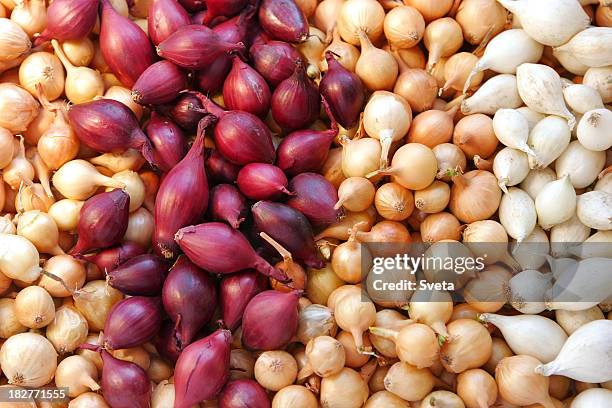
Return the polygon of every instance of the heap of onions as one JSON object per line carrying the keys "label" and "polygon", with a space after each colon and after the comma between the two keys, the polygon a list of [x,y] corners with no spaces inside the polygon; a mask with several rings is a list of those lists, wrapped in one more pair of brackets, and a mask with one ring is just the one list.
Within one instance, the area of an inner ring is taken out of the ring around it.
{"label": "heap of onions", "polygon": [[0,0],[0,362],[3,387],[68,388],[68,399],[39,406],[112,408],[273,407],[546,407],[612,407],[610,280],[612,213],[611,6],[610,0],[260,0],[53,0]]}

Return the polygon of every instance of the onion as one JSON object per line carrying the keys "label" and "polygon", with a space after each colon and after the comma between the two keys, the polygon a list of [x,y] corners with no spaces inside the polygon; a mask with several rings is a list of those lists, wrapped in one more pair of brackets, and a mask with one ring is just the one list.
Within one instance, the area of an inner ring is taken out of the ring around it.
{"label": "onion", "polygon": [[421,113],[415,117],[407,137],[406,141],[410,143],[414,142],[423,144],[433,149],[437,145],[449,142],[452,138],[454,129],[453,118],[458,108],[454,108],[448,111],[432,110]]}
{"label": "onion", "polygon": [[35,246],[27,239],[18,235],[8,234],[0,234],[0,241],[2,250],[0,250],[0,272],[10,278],[26,282],[33,282],[39,278],[41,271],[39,264],[39,255]]}
{"label": "onion", "polygon": [[306,387],[298,385],[292,385],[285,387],[276,393],[272,401],[272,408],[287,408],[291,407],[300,408],[315,408],[318,406],[317,399]]}
{"label": "onion", "polygon": [[503,30],[507,17],[507,13],[499,3],[491,0],[464,0],[459,6],[455,18],[462,28],[465,40],[471,44],[475,45],[480,44],[492,37],[497,38],[499,33]]}
{"label": "onion", "polygon": [[62,306],[56,310],[54,320],[46,327],[46,337],[53,345],[60,355],[73,352],[82,344],[86,342],[88,331],[88,324],[84,317],[74,308],[70,306]]}
{"label": "onion", "polygon": [[461,102],[461,112],[465,114],[483,113],[493,115],[500,109],[516,109],[524,104],[518,92],[517,80],[515,76],[510,74],[502,74],[495,76],[484,82],[474,94]]}
{"label": "onion", "polygon": [[534,368],[541,363],[531,356],[523,355],[504,358],[500,361],[495,371],[495,378],[499,388],[499,393],[502,398],[510,403],[523,406],[527,404],[538,403],[547,408],[554,408],[553,403],[548,393],[549,382],[547,378],[535,373]]}
{"label": "onion", "polygon": [[332,121],[332,127],[334,124],[333,118],[337,119],[341,126],[348,129],[352,127],[357,123],[364,99],[363,86],[361,81],[358,76],[342,65],[340,57],[337,61],[332,51],[325,51],[325,57],[328,67],[326,74],[319,84],[320,91],[325,100],[329,105],[332,115],[328,115]]}
{"label": "onion", "polygon": [[427,70],[431,71],[442,57],[448,57],[456,53],[463,43],[463,36],[461,26],[454,20],[448,17],[444,17],[433,21],[427,25],[424,33],[423,42],[430,54],[427,63]]}
{"label": "onion", "polygon": [[341,7],[338,17],[338,30],[343,39],[349,43],[354,45],[358,45],[360,41],[359,35],[360,31],[366,33],[370,41],[375,42],[380,38],[383,33],[383,26],[385,15],[383,7],[376,0],[347,0]]}
{"label": "onion", "polygon": [[438,165],[438,171],[436,177],[444,181],[449,181],[459,173],[463,172],[467,168],[467,164],[465,155],[457,145],[450,143],[443,143],[433,147],[432,151],[436,157]]}
{"label": "onion", "polygon": [[338,194],[339,198],[337,203],[335,204],[335,208],[343,207],[349,211],[353,211],[357,212],[366,210],[373,203],[376,191],[375,187],[368,179],[361,177],[349,177],[342,182],[338,188]]}
{"label": "onion", "polygon": [[67,387],[69,390],[69,396],[73,398],[90,390],[97,391],[100,387],[97,383],[98,373],[94,364],[83,357],[77,355],[73,355],[66,358],[59,363],[55,375],[55,384],[59,387]]}
{"label": "onion", "polygon": [[[334,26],[332,34],[332,42],[324,49],[324,55],[328,52],[330,52],[337,57],[337,61],[347,70],[351,72],[355,71],[356,64],[360,55],[360,51],[353,45],[343,41],[338,31],[338,27]],[[322,71],[326,71],[328,68],[327,60],[321,60],[319,65]]]}
{"label": "onion", "polygon": [[580,114],[584,114],[589,111],[603,108],[603,101],[597,90],[589,86],[581,84],[574,84],[568,86],[563,89],[563,93],[566,103],[570,109]]}
{"label": "onion", "polygon": [[608,103],[612,102],[612,94],[606,85],[607,82],[612,74],[612,70],[608,67],[604,67],[600,68],[589,68],[584,75],[583,84],[591,87],[597,90],[601,97],[604,103]]}
{"label": "onion", "polygon": [[476,368],[481,366],[490,358],[492,347],[492,340],[487,330],[479,323],[473,320],[465,319],[458,319],[448,324],[447,328],[449,336],[441,348],[440,351],[441,360],[444,367],[452,372],[459,373],[471,368]]}
{"label": "onion", "polygon": [[356,138],[351,140],[345,139],[341,139],[342,147],[342,171],[345,177],[364,177],[373,171],[376,171],[380,166],[380,158],[382,154],[382,150],[379,140],[372,138]]}
{"label": "onion", "polygon": [[423,16],[426,21],[429,22],[444,16],[450,11],[453,5],[453,1],[449,0],[442,0],[438,2],[433,3],[426,0],[406,0],[405,4],[413,7],[417,9]]}
{"label": "onion", "polygon": [[507,301],[508,294],[507,294],[509,283],[513,275],[502,267],[491,265],[485,269],[475,278],[469,281],[464,288],[463,295],[467,303],[480,312],[495,312],[502,308]]}
{"label": "onion", "polygon": [[410,216],[414,208],[414,201],[412,193],[401,185],[394,182],[382,184],[376,192],[374,203],[378,212],[383,218],[394,221],[400,221],[404,220]]}
{"label": "onion", "polygon": [[576,140],[572,142],[558,158],[555,163],[555,169],[558,178],[569,175],[573,186],[578,189],[587,187],[595,181],[599,173],[605,165],[605,153],[589,150],[583,146],[580,142]]}
{"label": "onion", "polygon": [[296,361],[290,354],[284,351],[266,351],[260,355],[255,364],[254,372],[256,381],[263,387],[272,391],[278,391],[294,382],[296,378],[298,370]]}
{"label": "onion", "polygon": [[22,325],[19,321],[16,315],[15,306],[15,300],[10,298],[4,298],[0,300],[0,317],[2,317],[2,323],[0,326],[0,338],[7,339],[19,333],[27,332],[27,327]]}
{"label": "onion", "polygon": [[40,387],[52,380],[57,366],[57,354],[49,341],[41,335],[32,333],[21,333],[12,336],[4,342],[0,351],[0,363],[2,366],[3,372],[8,379],[9,384],[20,386],[33,387]]}
{"label": "onion", "polygon": [[254,407],[269,407],[270,403],[269,398],[263,388],[253,380],[247,379],[242,380],[236,380],[228,382],[219,396],[219,406],[225,408],[237,408],[246,405]]}
{"label": "onion", "polygon": [[132,406],[142,408],[149,406],[151,390],[145,371],[134,363],[124,361],[114,358],[108,351],[102,350],[102,358],[106,368],[102,373],[101,384],[102,386],[104,399],[113,407],[123,407]]}
{"label": "onion", "polygon": [[73,294],[74,302],[76,308],[86,319],[90,329],[95,331],[99,331],[103,330],[108,315],[113,305],[122,299],[123,295],[117,290],[106,285],[105,281],[99,280],[91,281],[86,284],[78,291]]}
{"label": "onion", "polygon": [[402,97],[407,100],[413,112],[421,112],[426,111],[432,108],[438,92],[438,86],[435,78],[424,70],[420,68],[409,68],[400,58],[398,61],[400,69],[400,74],[393,89],[394,93]]}
{"label": "onion", "polygon": [[300,310],[299,315],[298,327],[296,335],[297,339],[304,344],[307,344],[310,340],[319,336],[332,335],[337,329],[332,311],[328,308],[324,306],[316,304],[312,304]]}
{"label": "onion", "polygon": [[352,293],[340,299],[335,306],[334,310],[338,326],[344,330],[351,333],[355,342],[357,349],[361,352],[364,348],[362,335],[375,321],[376,315],[376,311],[373,303],[367,298],[363,299],[360,293]]}
{"label": "onion", "polygon": [[161,315],[158,304],[153,299],[140,296],[135,296],[120,301],[115,304],[110,311],[105,322],[104,329],[104,346],[111,350],[134,347],[152,339],[154,335],[158,332],[161,324]]}
{"label": "onion", "polygon": [[0,61],[5,62],[18,59],[20,57],[28,53],[32,45],[28,35],[20,25],[13,21],[7,18],[2,18],[0,21]]}
{"label": "onion", "polygon": [[[393,142],[399,140],[407,133],[411,123],[412,115],[410,105],[402,97],[386,91],[377,91],[371,97],[364,110],[363,119],[364,128],[368,135],[379,140],[382,146],[381,159],[381,168],[385,168],[387,164],[389,150]],[[367,55],[363,51],[362,56]]]}
{"label": "onion", "polygon": [[[384,382],[385,389],[394,394],[407,401],[418,401],[424,398],[428,393],[432,391],[436,379],[428,368],[419,369],[404,362],[397,362],[391,366],[385,377]],[[411,384],[411,387],[406,387],[405,384]]]}
{"label": "onion", "polygon": [[448,205],[450,197],[450,189],[447,183],[439,181],[434,181],[431,185],[421,190],[415,191],[414,198],[415,207],[426,213],[433,214],[443,211]]}
{"label": "onion", "polygon": [[28,56],[21,64],[19,68],[20,85],[34,95],[37,94],[36,86],[39,82],[45,96],[50,100],[55,100],[61,95],[64,89],[64,75],[60,60],[53,54],[46,52],[36,52]]}
{"label": "onion", "polygon": [[425,29],[425,22],[420,12],[413,7],[405,6],[400,6],[390,10],[385,17],[384,24],[384,28],[385,36],[393,48],[410,48],[418,44],[422,37]]}
{"label": "onion", "polygon": [[410,318],[417,322],[423,323],[431,327],[437,333],[447,338],[448,334],[445,325],[452,315],[453,307],[452,301],[450,295],[444,291],[431,291],[417,290],[410,299],[409,309],[409,314]]}
{"label": "onion", "polygon": [[320,397],[322,405],[337,406],[360,406],[364,404],[368,396],[368,388],[366,383],[356,371],[345,367],[338,373],[324,378],[321,382],[321,390]]}
{"label": "onion", "polygon": [[416,366],[418,368],[431,367],[437,361],[439,353],[438,339],[433,330],[426,325],[417,323],[402,327],[399,331],[374,327],[370,328],[370,332],[394,340],[396,345],[396,353],[400,361]]}
{"label": "onion", "polygon": [[39,111],[39,105],[29,93],[22,88],[16,85],[8,83],[2,83],[0,86],[0,126],[12,132],[21,132],[26,130],[28,126],[35,118]]}
{"label": "onion", "polygon": [[331,264],[327,264],[324,268],[320,269],[309,268],[307,271],[306,292],[309,299],[318,304],[327,304],[328,298],[333,291],[345,283],[336,275],[331,267]]}
{"label": "onion", "polygon": [[457,378],[457,393],[464,402],[467,408],[478,408],[486,406],[490,406],[494,404],[497,398],[498,390],[494,378],[488,373],[481,369],[470,369],[459,374]]}
{"label": "onion", "polygon": [[604,129],[608,128],[612,123],[612,115],[610,111],[606,109],[601,108],[587,111],[580,120],[577,129],[577,133],[578,139],[582,145],[587,149],[595,151],[604,151],[608,149],[612,146],[612,141]]}
{"label": "onion", "polygon": [[500,204],[501,198],[501,191],[498,186],[495,178],[491,173],[480,170],[475,170],[458,176],[454,177],[449,206],[452,212],[459,220],[469,223],[490,218],[497,210]]}
{"label": "onion", "polygon": [[430,185],[433,181],[437,172],[437,161],[431,149],[426,146],[419,143],[409,143],[399,148],[394,155],[390,168],[373,173],[378,173],[392,176],[392,180],[406,188],[416,190],[424,188]]}
{"label": "onion", "polygon": [[55,309],[52,298],[46,290],[38,286],[30,286],[20,291],[15,299],[15,312],[20,323],[24,326],[35,329],[44,327],[53,321],[55,314]]}

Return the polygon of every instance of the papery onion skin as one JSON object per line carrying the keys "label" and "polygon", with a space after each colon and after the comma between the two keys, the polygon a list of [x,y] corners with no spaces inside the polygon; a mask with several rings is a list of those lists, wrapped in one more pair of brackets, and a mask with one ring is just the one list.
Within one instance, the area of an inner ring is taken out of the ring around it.
{"label": "papery onion skin", "polygon": [[[174,240],[174,236],[180,228],[197,221],[207,209],[209,196],[208,185],[203,157],[205,129],[215,121],[214,116],[208,116],[200,121],[198,128],[198,136],[187,154],[164,178],[161,184],[156,198],[154,215],[155,221],[155,229],[153,237],[153,246],[155,253],[167,259],[175,258],[178,248]],[[176,208],[181,208],[181,211],[175,212]],[[191,203],[187,207],[186,203]]]}
{"label": "papery onion skin", "polygon": [[260,201],[253,205],[251,211],[253,216],[255,227],[259,232],[265,232],[287,249],[293,256],[297,260],[310,267],[319,268],[323,267],[324,263],[315,245],[312,230],[307,218],[298,211],[286,205],[267,201]]}
{"label": "papery onion skin", "polygon": [[89,199],[83,206],[81,210],[78,228],[78,234],[79,238],[76,245],[69,253],[73,255],[79,255],[95,249],[105,248],[118,243],[123,237],[127,229],[129,213],[129,208],[130,196],[123,190],[117,189],[110,192],[99,194]]}
{"label": "papery onion skin", "polygon": [[294,0],[263,0],[259,8],[259,22],[263,29],[274,38],[278,40],[290,42],[300,42],[306,39],[308,35],[308,24],[304,15],[297,6]]}
{"label": "papery onion skin", "polygon": [[264,163],[250,163],[243,167],[238,174],[237,184],[241,192],[248,198],[254,200],[274,200],[279,199],[284,195],[292,195],[287,188],[288,181],[285,175],[281,169],[272,165]]}
{"label": "papery onion skin", "polygon": [[331,129],[322,131],[308,130],[299,130],[291,133],[282,140],[277,149],[277,158],[276,165],[284,171],[287,175],[292,176],[305,172],[313,171],[319,171],[324,164],[328,156],[331,144],[338,133],[338,128],[336,123],[332,121],[332,125]]}
{"label": "papery onion skin", "polygon": [[204,271],[200,269],[184,256],[180,256],[170,271],[163,285],[162,299],[165,311],[175,324],[176,334],[176,341],[179,349],[182,349],[192,342],[197,332],[211,319],[215,309],[217,298],[214,280]]}
{"label": "papery onion skin", "polygon": [[292,75],[295,69],[295,60],[302,60],[299,52],[288,44],[281,41],[270,41],[265,43],[255,44],[250,48],[250,54],[254,67],[268,82],[271,86],[276,86]]}
{"label": "papery onion skin", "polygon": [[293,74],[278,85],[272,95],[271,102],[271,109],[274,120],[283,128],[287,130],[296,130],[307,126],[315,120],[319,113],[320,109],[320,98],[317,88],[306,75],[306,71],[303,63],[298,60]]}
{"label": "papery onion skin", "polygon": [[230,347],[231,333],[227,330],[218,330],[209,336],[191,344],[182,352],[176,364],[174,378],[176,395],[174,408],[189,408],[203,400],[211,399],[219,393],[229,377],[230,353]]}
{"label": "papery onion skin", "polygon": [[226,159],[215,149],[211,149],[207,150],[206,165],[207,174],[214,183],[235,183],[240,167],[231,163]]}
{"label": "papery onion skin", "polygon": [[161,326],[161,314],[159,301],[154,298],[149,298],[141,296],[135,296],[123,300],[114,305],[109,314],[106,320],[104,328],[104,343],[110,350],[123,349],[138,346],[152,339],[159,330]]}
{"label": "papery onion skin", "polygon": [[244,311],[247,305],[252,298],[259,293],[265,290],[267,286],[267,281],[265,277],[254,271],[247,270],[227,276],[223,278],[219,286],[220,304],[221,314],[224,322],[230,330],[234,330],[240,325]]}
{"label": "papery onion skin", "polygon": [[100,39],[100,47],[105,60],[111,70],[126,87],[132,87],[138,78],[154,61],[154,55],[149,39],[143,30],[133,22],[117,13],[108,0],[102,0]]}
{"label": "papery onion skin", "polygon": [[270,104],[271,94],[270,90],[264,78],[256,71],[236,56],[234,56],[232,68],[224,82],[223,89],[223,93],[224,101],[227,107],[232,110],[240,110],[248,112],[260,117],[264,117],[268,112]]}
{"label": "papery onion skin", "polygon": [[282,349],[291,339],[297,331],[298,319],[297,305],[300,291],[285,293],[269,290],[256,295],[249,303],[245,309],[242,324],[242,342],[248,348],[256,350],[273,350]]}

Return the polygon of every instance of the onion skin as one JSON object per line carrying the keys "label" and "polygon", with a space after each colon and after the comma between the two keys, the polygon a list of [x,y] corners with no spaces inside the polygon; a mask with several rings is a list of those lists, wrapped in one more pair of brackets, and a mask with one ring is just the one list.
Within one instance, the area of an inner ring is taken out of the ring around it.
{"label": "onion skin", "polygon": [[316,247],[312,230],[307,218],[298,211],[284,204],[276,203],[268,201],[260,201],[253,205],[251,211],[253,216],[255,228],[259,232],[265,232],[289,251],[295,259],[310,267],[320,269],[326,264],[322,259],[320,253]]}
{"label": "onion skin", "polygon": [[229,184],[219,184],[212,189],[210,198],[209,209],[211,219],[219,221],[226,221],[233,229],[238,229],[241,223],[245,220],[248,213],[248,209],[245,197],[239,192],[237,188]]}
{"label": "onion skin", "polygon": [[222,317],[225,324],[230,330],[234,331],[241,323],[244,311],[247,305],[253,297],[267,288],[267,281],[264,276],[254,271],[247,270],[224,277],[221,282],[219,291],[220,297],[220,308]]}
{"label": "onion skin", "polygon": [[217,17],[229,17],[239,13],[243,8],[247,6],[248,0],[206,0],[206,5],[207,9],[203,24],[208,25]]}
{"label": "onion skin", "polygon": [[207,152],[206,165],[207,173],[212,181],[219,183],[234,183],[237,179],[240,167],[227,161],[216,149],[211,149]]}
{"label": "onion skin", "polygon": [[220,395],[218,399],[218,404],[219,408],[241,408],[245,407],[254,408],[269,408],[271,405],[270,400],[264,388],[255,381],[250,379],[239,379],[227,383]]}
{"label": "onion skin", "polygon": [[[199,124],[197,138],[185,158],[169,171],[162,181],[156,198],[154,215],[155,223],[155,230],[153,236],[153,247],[155,253],[167,259],[175,258],[178,248],[174,240],[174,236],[180,228],[197,221],[207,209],[209,196],[208,185],[203,157],[205,129],[215,121],[214,116],[206,116]],[[178,207],[181,211],[175,211]]]}
{"label": "onion skin", "polygon": [[303,63],[298,60],[293,74],[278,85],[272,95],[271,102],[271,109],[273,118],[283,129],[291,131],[306,127],[314,121],[319,114],[320,110],[320,96],[317,88],[306,75],[306,71]]}
{"label": "onion skin", "polygon": [[71,255],[80,255],[96,249],[109,247],[120,242],[125,234],[128,225],[130,196],[123,190],[116,189],[112,191],[99,194],[87,200],[81,209],[78,227],[78,240],[75,246],[70,252]]}
{"label": "onion skin", "polygon": [[259,8],[259,21],[262,28],[275,39],[290,42],[301,42],[308,38],[309,30],[308,24],[304,15],[293,0],[263,0]]}
{"label": "onion skin", "polygon": [[174,408],[189,408],[201,401],[211,399],[219,393],[229,377],[231,332],[220,329],[209,336],[191,344],[182,352],[177,361],[174,373],[174,380],[176,396]]}
{"label": "onion skin", "polygon": [[96,265],[103,273],[112,271],[128,260],[132,258],[146,253],[146,249],[137,243],[126,241],[117,246],[103,250],[96,254],[83,256],[84,259]]}
{"label": "onion skin", "polygon": [[109,314],[105,323],[104,330],[104,343],[106,348],[113,350],[129,348],[141,345],[152,339],[159,331],[162,319],[159,301],[154,298],[139,296],[135,296],[120,301],[114,305]]}
{"label": "onion skin", "polygon": [[108,404],[114,408],[150,408],[151,387],[150,382],[145,371],[140,367],[137,364],[117,359],[105,350],[102,350],[101,354],[104,367],[102,371],[101,385],[104,398]]}
{"label": "onion skin", "polygon": [[243,167],[238,174],[237,184],[241,192],[248,198],[254,200],[273,200],[280,199],[284,194],[291,195],[291,191],[287,190],[288,181],[282,170],[276,166],[264,163],[250,163]]}
{"label": "onion skin", "polygon": [[157,166],[162,172],[168,172],[180,162],[187,153],[187,144],[183,133],[179,126],[174,123],[169,119],[160,115],[153,111],[145,129],[148,136],[154,147],[154,155]]}
{"label": "onion skin", "polygon": [[293,194],[286,204],[302,213],[314,227],[325,227],[338,221],[344,213],[341,209],[337,210],[333,208],[338,200],[338,195],[336,190],[332,184],[319,174],[315,173],[303,173],[294,177],[289,184],[289,189]]}
{"label": "onion skin", "polygon": [[115,153],[122,152],[129,148],[140,150],[144,158],[151,164],[155,164],[151,142],[141,130],[137,119],[133,112],[123,103],[109,99],[100,99],[89,102],[71,106],[68,115],[72,128],[81,142],[86,146],[97,151],[105,153]]}
{"label": "onion skin", "polygon": [[343,128],[348,129],[354,127],[357,123],[364,103],[365,97],[363,85],[359,77],[354,73],[349,71],[336,60],[332,52],[328,51],[324,54],[328,65],[328,70],[320,83],[319,88],[321,94],[329,104],[334,117]]}
{"label": "onion skin", "polygon": [[328,130],[318,131],[308,129],[295,131],[291,133],[282,140],[277,149],[277,160],[276,165],[284,171],[287,175],[292,176],[305,172],[314,172],[319,171],[327,159],[328,154],[331,144],[338,133],[338,128],[335,122],[332,121],[332,128]]}
{"label": "onion skin", "polygon": [[142,105],[156,105],[171,102],[179,92],[187,88],[187,80],[186,73],[181,69],[169,61],[160,61],[148,67],[139,77],[132,88],[132,99],[136,102]]}
{"label": "onion skin", "polygon": [[179,3],[188,11],[194,13],[205,9],[206,8],[205,1],[203,0],[179,0]]}
{"label": "onion skin", "polygon": [[301,56],[297,50],[285,42],[279,41],[269,41],[265,43],[257,43],[251,46],[250,53],[254,68],[262,75],[271,86],[275,87],[283,81],[291,76],[295,69],[295,61],[301,60]]}
{"label": "onion skin", "polygon": [[232,163],[243,166],[250,163],[274,163],[275,153],[269,128],[256,116],[247,112],[235,111],[224,111],[208,98],[203,95],[198,95],[206,111],[220,118],[214,130],[214,139],[217,150],[228,160]]}
{"label": "onion skin", "polygon": [[244,312],[242,324],[242,342],[249,349],[266,351],[282,349],[286,346],[297,331],[298,319],[298,311],[297,307],[300,294],[300,290],[287,293],[272,290],[268,290],[256,295],[249,303]]}
{"label": "onion skin", "polygon": [[205,26],[192,24],[180,28],[157,46],[157,54],[161,57],[168,60],[181,67],[189,69],[204,69],[218,58],[230,53],[244,50],[244,46],[241,42],[237,44],[224,41],[211,29]]}
{"label": "onion skin", "polygon": [[35,45],[39,45],[51,39],[55,39],[61,42],[68,40],[84,38],[91,32],[95,25],[98,14],[98,1],[84,0],[58,0],[50,4],[46,13],[46,26],[42,33],[35,39]]}
{"label": "onion skin", "polygon": [[229,109],[245,111],[260,117],[265,117],[269,110],[270,105],[271,93],[268,85],[263,77],[255,70],[241,60],[235,55],[233,61],[232,68],[223,85],[223,95],[225,104]]}
{"label": "onion skin", "polygon": [[137,25],[127,18],[122,16],[116,12],[108,0],[102,0],[101,25],[99,40],[102,54],[110,69],[126,87],[131,88],[139,77],[154,61],[154,56],[150,41],[145,32]]}
{"label": "onion skin", "polygon": [[108,272],[108,284],[113,287],[128,295],[135,296],[158,296],[161,292],[164,281],[168,272],[168,265],[160,258],[155,255],[149,254],[143,254],[130,259],[125,262],[112,271]]}
{"label": "onion skin", "polygon": [[182,351],[178,346],[177,341],[177,332],[172,321],[168,320],[162,324],[160,331],[157,336],[155,343],[155,348],[163,358],[174,365]]}
{"label": "onion skin", "polygon": [[283,282],[287,282],[287,276],[281,271],[273,267],[255,252],[246,238],[238,231],[223,223],[215,222],[210,222],[180,229],[177,233],[175,239],[179,246],[192,262],[211,273],[222,274],[232,273],[245,269],[252,268],[265,275],[273,277]]}
{"label": "onion skin", "polygon": [[207,273],[196,266],[185,256],[180,256],[170,272],[163,285],[162,297],[164,308],[170,318],[175,324],[177,346],[180,350],[192,342],[196,334],[213,316],[217,301],[215,282]]}
{"label": "onion skin", "polygon": [[199,122],[205,115],[202,104],[197,97],[189,93],[181,93],[175,100],[168,104],[156,106],[157,111],[170,118],[183,129],[189,131],[195,130]]}
{"label": "onion skin", "polygon": [[181,27],[191,24],[191,20],[189,15],[177,0],[152,0],[149,5],[147,20],[149,37],[154,45],[158,45]]}

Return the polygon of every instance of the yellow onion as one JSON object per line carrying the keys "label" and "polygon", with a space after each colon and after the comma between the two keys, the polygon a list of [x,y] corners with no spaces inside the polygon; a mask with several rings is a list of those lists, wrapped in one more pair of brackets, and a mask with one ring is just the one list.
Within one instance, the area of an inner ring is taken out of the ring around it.
{"label": "yellow onion", "polygon": [[106,318],[113,305],[123,298],[123,294],[119,291],[107,285],[105,281],[101,280],[96,280],[87,283],[79,290],[74,292],[73,296],[75,306],[80,313],[84,316],[88,323],[91,330],[99,331],[103,329]]}
{"label": "yellow onion", "polygon": [[16,23],[6,18],[2,18],[0,21],[0,62],[6,62],[14,60],[27,53],[30,49],[32,44],[26,32]]}
{"label": "yellow onion", "polygon": [[429,52],[429,56],[427,64],[428,71],[432,70],[442,57],[448,57],[456,53],[463,44],[463,35],[461,27],[455,20],[449,17],[445,17],[433,21],[426,27],[423,39],[423,43]]}
{"label": "yellow onion", "polygon": [[429,186],[424,189],[415,191],[414,198],[415,207],[426,213],[433,214],[443,211],[448,205],[450,198],[450,188],[447,183],[436,180]]}
{"label": "yellow onion", "polygon": [[[343,67],[352,72],[354,71],[361,52],[353,45],[342,40],[338,31],[337,27],[334,27],[332,37],[332,41],[325,49],[321,56],[321,59],[319,65],[321,71],[327,71],[328,68],[326,60],[324,56],[326,51],[330,51],[335,54],[336,59]],[[335,1],[333,0],[327,0],[323,2]]]}
{"label": "yellow onion", "polygon": [[339,32],[343,39],[347,42],[354,45],[358,45],[360,41],[359,34],[360,31],[365,32],[371,41],[375,42],[380,38],[383,33],[383,26],[385,15],[382,5],[377,0],[346,0],[341,8],[337,23]]}
{"label": "yellow onion", "polygon": [[412,192],[396,182],[391,182],[381,185],[376,192],[374,202],[377,211],[384,219],[395,221],[401,221],[407,219],[412,213],[414,209],[414,200]]}
{"label": "yellow onion", "polygon": [[470,160],[477,155],[482,158],[487,159],[495,152],[498,144],[498,140],[493,129],[492,120],[489,116],[479,113],[466,116],[458,121],[454,129],[453,136],[453,143],[459,147]]}
{"label": "yellow onion", "polygon": [[22,86],[32,94],[37,95],[36,85],[40,84],[44,95],[50,100],[55,100],[64,92],[64,72],[61,62],[54,54],[46,52],[36,52],[28,56],[20,65],[19,72],[20,85]]}
{"label": "yellow onion", "polygon": [[25,0],[18,3],[11,13],[11,20],[20,25],[27,34],[31,37],[35,34],[43,31],[47,23],[46,4],[44,0]]}
{"label": "yellow onion", "polygon": [[495,36],[503,30],[506,23],[507,13],[500,3],[494,0],[463,0],[459,6],[455,18],[462,28],[465,40],[471,44],[476,45]]}
{"label": "yellow onion", "polygon": [[352,406],[362,406],[368,398],[368,388],[366,383],[358,373],[352,369],[344,367],[339,373],[322,379],[321,384],[320,398],[322,406]]}
{"label": "yellow onion", "polygon": [[449,205],[450,210],[460,221],[469,223],[490,218],[497,210],[501,201],[501,190],[498,185],[496,177],[488,171],[474,170],[453,178],[453,183]]}
{"label": "yellow onion", "polygon": [[535,368],[542,363],[534,357],[524,355],[516,355],[518,356],[506,357],[500,361],[495,370],[495,378],[499,388],[500,396],[505,400],[513,404],[523,406],[531,404],[539,403],[545,408],[555,408],[554,404],[551,399],[548,392],[549,383],[549,379],[535,372]]}
{"label": "yellow onion", "polygon": [[437,213],[431,214],[424,219],[420,226],[421,237],[425,243],[433,243],[444,240],[453,240],[458,241],[461,236],[461,230],[459,222],[455,216],[447,212],[441,212]]}
{"label": "yellow onion", "polygon": [[492,340],[490,335],[486,328],[478,321],[467,319],[459,319],[447,324],[448,336],[440,351],[440,356],[442,363],[447,370],[456,373],[460,373],[471,368],[478,368],[488,361],[492,351]]}
{"label": "yellow onion", "polygon": [[384,33],[391,46],[395,48],[410,48],[418,44],[422,37],[425,29],[425,22],[422,15],[414,7],[406,6],[400,6],[392,9],[388,12],[384,20]]}
{"label": "yellow onion", "polygon": [[95,54],[95,50],[94,43],[87,37],[83,37],[85,38],[68,40],[61,43],[61,48],[68,59],[74,66],[89,66],[93,59]]}
{"label": "yellow onion", "polygon": [[95,97],[103,95],[104,90],[104,84],[100,73],[90,68],[83,66],[76,66],[71,63],[56,40],[52,40],[52,44],[57,57],[60,59],[66,70],[66,77],[65,90],[66,96],[72,103],[82,103],[92,101]]}
{"label": "yellow onion", "polygon": [[16,85],[8,83],[0,83],[0,126],[14,133],[25,131],[30,123],[34,120],[39,111],[39,106],[30,93]]}

